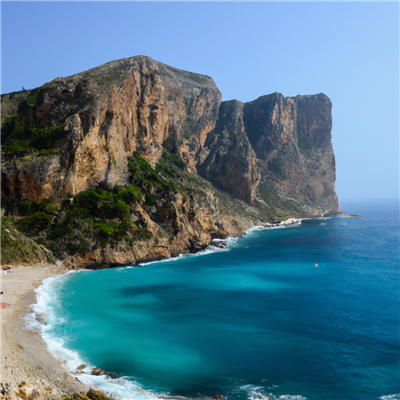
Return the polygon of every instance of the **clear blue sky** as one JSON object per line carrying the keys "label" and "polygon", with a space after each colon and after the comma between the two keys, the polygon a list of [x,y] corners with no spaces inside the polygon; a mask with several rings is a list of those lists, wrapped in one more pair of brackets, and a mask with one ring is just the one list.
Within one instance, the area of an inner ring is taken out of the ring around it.
{"label": "clear blue sky", "polygon": [[223,100],[236,99],[246,102],[276,91],[286,95],[325,93],[333,102],[333,142],[337,166],[337,191],[339,198],[345,200],[367,198],[397,198],[399,194],[399,4],[376,2],[304,2],[197,2],[9,2],[1,1],[1,93],[37,87],[59,76],[68,76],[113,60],[142,54],[174,67],[211,76],[222,93]]}

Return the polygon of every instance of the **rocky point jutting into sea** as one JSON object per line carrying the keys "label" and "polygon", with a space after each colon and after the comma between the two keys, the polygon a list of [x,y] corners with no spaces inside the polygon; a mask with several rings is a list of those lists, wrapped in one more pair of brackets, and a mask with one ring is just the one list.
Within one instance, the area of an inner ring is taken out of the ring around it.
{"label": "rocky point jutting into sea", "polygon": [[212,78],[170,67],[143,55],[112,62],[66,78],[60,77],[35,89],[1,95],[2,175],[1,198],[6,217],[2,225],[2,264],[17,265],[51,262],[57,258],[71,268],[103,268],[151,259],[160,259],[205,248],[212,239],[238,235],[253,225],[295,217],[307,217],[338,211],[338,201],[335,191],[335,160],[331,142],[331,100],[323,94],[287,97],[277,92],[244,104],[237,100],[221,102],[221,95]]}

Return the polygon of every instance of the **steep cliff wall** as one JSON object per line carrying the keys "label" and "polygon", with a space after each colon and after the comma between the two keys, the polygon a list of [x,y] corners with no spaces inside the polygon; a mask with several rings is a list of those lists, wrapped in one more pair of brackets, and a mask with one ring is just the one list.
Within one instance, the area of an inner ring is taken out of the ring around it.
{"label": "steep cliff wall", "polygon": [[252,102],[247,103],[244,108],[244,118],[247,133],[258,159],[262,177],[259,187],[260,198],[269,203],[277,202],[277,206],[295,209],[302,214],[310,214],[331,212],[336,212],[338,208],[338,202],[334,187],[335,177],[335,162],[331,140],[332,119],[331,114],[331,102],[328,97],[323,94],[291,97],[286,98],[278,93],[263,96]]}
{"label": "steep cliff wall", "polygon": [[69,77],[56,79],[34,90],[7,94],[1,97],[2,107],[2,206],[10,216],[23,217],[16,224],[24,233],[71,265],[117,265],[150,258],[166,257],[205,247],[212,238],[239,234],[251,226],[266,221],[301,215],[310,216],[337,210],[337,198],[334,190],[335,162],[331,142],[331,102],[324,94],[286,98],[277,92],[245,104],[235,100],[221,103],[221,94],[210,77],[179,70],[141,55],[109,63]]}
{"label": "steep cliff wall", "polygon": [[256,155],[250,143],[245,130],[243,115],[243,103],[235,100],[222,103],[219,112],[218,121],[215,130],[210,133],[205,144],[206,148],[210,148],[210,153],[202,165],[199,169],[199,173],[207,179],[218,186],[226,190],[234,196],[244,200],[250,204],[254,205],[256,201],[257,188],[261,178],[260,172],[257,163]]}
{"label": "steep cliff wall", "polygon": [[[138,150],[154,168],[161,155],[163,147],[180,155],[194,173],[207,133],[214,128],[222,96],[211,78],[179,70],[154,61],[147,57],[139,56],[133,58],[115,61],[71,77],[59,78],[33,91],[27,92],[24,100],[19,93],[19,105],[9,106],[16,94],[2,95],[2,109],[9,113],[3,113],[2,143],[12,145],[15,141],[19,143],[25,141],[27,153],[33,147],[40,152],[33,157],[28,154],[16,164],[11,158],[3,167],[4,192],[7,197],[19,193],[22,200],[38,200],[47,197],[60,201],[63,196],[73,196],[81,191],[96,187],[101,183],[112,186],[125,182],[127,175],[127,157]],[[48,141],[42,138],[47,135]],[[49,150],[57,150],[51,154]]]}
{"label": "steep cliff wall", "polygon": [[335,161],[331,141],[332,118],[331,113],[331,103],[328,97],[322,94],[287,98],[277,92],[245,104],[236,101],[222,102],[215,130],[211,131],[205,143],[210,152],[199,171],[202,176],[240,198],[254,205],[263,203],[270,209],[267,214],[279,217],[289,210],[298,215],[312,215],[329,212],[337,212],[338,202],[334,187],[335,177]]}

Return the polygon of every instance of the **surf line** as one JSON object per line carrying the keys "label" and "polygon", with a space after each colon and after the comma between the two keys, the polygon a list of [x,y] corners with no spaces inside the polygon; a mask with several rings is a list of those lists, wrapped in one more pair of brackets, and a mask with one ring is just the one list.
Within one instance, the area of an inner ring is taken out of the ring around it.
{"label": "surf line", "polygon": [[[113,393],[119,398],[131,398],[153,399],[170,397],[166,395],[151,392],[143,389],[139,383],[125,378],[116,377],[116,374],[107,372],[100,369],[93,365],[85,364],[78,353],[65,348],[59,340],[52,338],[45,331],[49,329],[44,324],[47,317],[47,309],[46,298],[52,298],[45,295],[54,288],[54,284],[70,273],[81,272],[88,272],[93,270],[87,269],[80,269],[66,272],[66,273],[47,278],[43,281],[41,286],[35,289],[37,300],[36,304],[31,305],[32,312],[25,317],[27,321],[27,329],[37,330],[41,332],[42,339],[46,342],[49,352],[64,365],[71,376],[75,377],[79,374],[79,378],[86,386],[101,390],[107,393]],[[240,239],[258,231],[289,227],[295,225],[301,224],[302,220],[316,218],[302,218],[300,219],[290,218],[283,221],[277,221],[254,226],[246,230],[242,235],[234,237],[229,237],[222,239],[213,239],[206,248],[191,254],[181,254],[177,257],[173,257],[166,259],[140,263],[136,264],[142,266],[155,263],[175,261],[184,258],[200,256],[222,251],[230,251],[228,245]],[[323,217],[324,220],[333,217]],[[134,266],[126,266],[126,268],[131,268]],[[94,370],[96,374],[91,374]],[[130,393],[127,397],[126,392]]]}

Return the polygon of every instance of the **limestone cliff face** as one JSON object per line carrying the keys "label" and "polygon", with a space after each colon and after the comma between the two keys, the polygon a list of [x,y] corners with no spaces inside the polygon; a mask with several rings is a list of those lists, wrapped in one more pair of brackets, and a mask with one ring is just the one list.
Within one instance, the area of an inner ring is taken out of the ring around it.
{"label": "limestone cliff face", "polygon": [[[257,210],[253,210],[244,203],[227,198],[210,187],[188,197],[177,194],[168,196],[159,201],[156,206],[150,208],[139,206],[135,206],[135,212],[138,216],[144,228],[152,234],[150,240],[137,241],[131,245],[124,240],[115,246],[102,248],[92,238],[90,250],[76,255],[62,257],[66,266],[73,268],[105,268],[113,266],[132,264],[139,262],[175,257],[183,253],[192,253],[204,249],[215,238],[233,237],[254,225],[260,225],[263,221],[262,216]],[[225,200],[225,204],[221,204],[221,200]],[[241,214],[236,214],[239,209]]]}
{"label": "limestone cliff face", "polygon": [[215,129],[209,136],[204,145],[211,151],[199,169],[199,173],[211,182],[224,189],[235,196],[253,205],[256,203],[256,198],[257,190],[261,177],[257,162],[256,155],[250,143],[245,130],[243,115],[243,103],[236,100],[232,101],[224,102],[220,106],[218,121]]}
{"label": "limestone cliff face", "polygon": [[[28,158],[19,169],[10,162],[2,168],[6,195],[21,194],[23,200],[38,200],[48,196],[59,201],[64,196],[71,196],[104,183],[111,186],[122,183],[126,180],[127,168],[127,156],[138,150],[151,165],[155,166],[161,155],[163,147],[180,155],[191,171],[196,172],[196,167],[202,156],[203,145],[209,131],[214,128],[222,96],[211,78],[179,70],[154,61],[147,57],[139,56],[109,63],[69,78],[58,78],[37,90],[36,103],[24,116],[26,124],[39,120],[51,126],[62,126],[63,130],[59,156],[54,156],[51,163],[47,157],[36,157],[32,163]],[[10,96],[2,99],[6,108],[11,111]],[[9,138],[3,136],[3,143]],[[43,182],[47,182],[47,186],[43,188]]]}
{"label": "limestone cliff face", "polygon": [[[213,238],[237,235],[256,223],[296,216],[311,216],[339,210],[335,190],[335,161],[331,141],[332,116],[330,99],[324,94],[290,97],[275,93],[244,104],[236,100],[221,103],[221,94],[210,77],[179,70],[143,56],[138,56],[109,63],[69,77],[56,79],[34,90],[2,95],[2,116],[2,203],[9,215],[23,216],[35,208],[40,211],[25,224],[41,246],[50,241],[60,240],[59,256],[71,265],[118,265],[151,258],[167,257],[205,247]],[[90,190],[107,190],[108,195],[92,193],[93,198],[109,196],[121,210],[121,216],[102,222],[98,215],[79,214],[85,224],[91,227],[84,241],[79,238],[79,229],[69,226],[67,204],[75,195]],[[40,201],[50,199],[60,208],[56,211]],[[130,156],[140,153],[143,158],[130,165]],[[132,221],[126,221],[125,206],[131,209]],[[126,234],[117,230],[118,223],[128,228]],[[129,229],[148,234],[132,236]],[[100,235],[106,242],[97,243]],[[80,249],[75,255],[71,249]]]}
{"label": "limestone cliff face", "polygon": [[260,196],[266,203],[270,202],[271,196],[277,196],[281,202],[289,204],[303,213],[338,211],[338,202],[334,187],[335,177],[335,162],[331,140],[332,119],[331,114],[331,103],[328,97],[322,94],[287,98],[278,93],[258,98],[244,106],[244,117],[247,134],[258,158],[262,177],[259,188]]}
{"label": "limestone cliff face", "polygon": [[331,141],[332,118],[331,113],[331,101],[324,94],[286,98],[278,92],[245,104],[236,101],[222,102],[215,130],[211,131],[204,145],[211,151],[199,170],[200,174],[220,187],[251,204],[262,202],[275,209],[274,213],[279,216],[286,208],[302,215],[314,215],[318,213],[334,212],[338,211],[338,202],[334,187],[335,177],[335,161]]}

